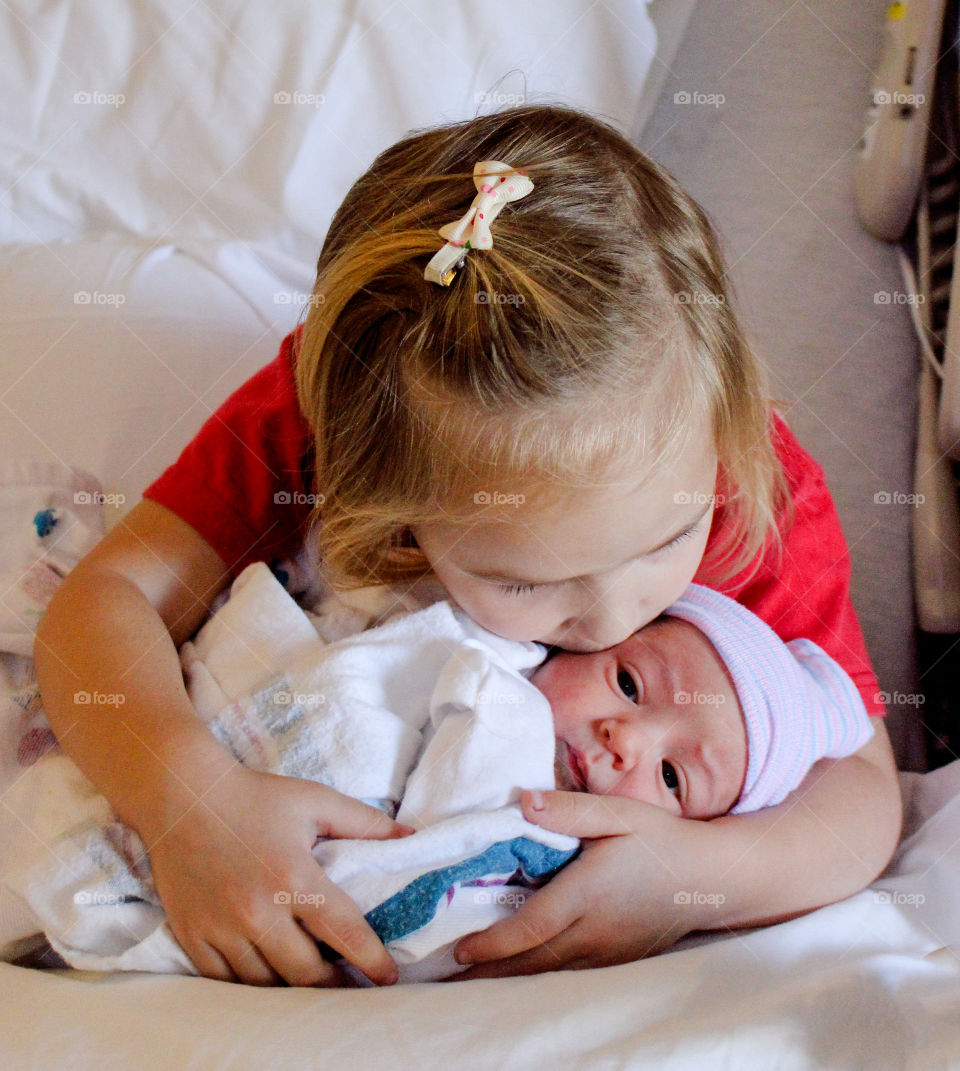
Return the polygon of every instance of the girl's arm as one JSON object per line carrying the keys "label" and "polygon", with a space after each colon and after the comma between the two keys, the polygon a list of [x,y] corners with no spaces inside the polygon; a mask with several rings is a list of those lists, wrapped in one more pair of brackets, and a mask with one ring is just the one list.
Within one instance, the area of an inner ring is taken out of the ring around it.
{"label": "girl's arm", "polygon": [[[120,818],[139,832],[148,848],[157,888],[175,935],[202,974],[263,984],[282,978],[293,984],[329,983],[336,975],[303,927],[344,955],[376,982],[394,980],[395,965],[354,904],[326,879],[309,852],[318,836],[395,837],[401,828],[380,812],[315,783],[257,773],[237,764],[198,719],[184,687],[176,646],[193,633],[230,577],[224,562],[192,528],[163,506],[145,499],[68,574],[40,621],[35,648],[37,674],[48,718],[64,749],[105,795]],[[77,705],[77,691],[105,698]]]}
{"label": "girl's arm", "polygon": [[658,808],[627,799],[560,792],[543,793],[543,810],[535,810],[535,794],[524,793],[524,814],[529,820],[551,830],[593,839],[579,857],[512,917],[458,943],[457,960],[478,965],[457,978],[534,973],[566,967],[590,967],[630,961],[663,950],[694,930],[725,929],[781,922],[860,891],[884,869],[896,847],[901,827],[901,799],[894,760],[884,725],[878,717],[873,739],[852,757],[818,762],[798,789],[781,804],[752,814],[725,816],[706,823],[678,818]]}

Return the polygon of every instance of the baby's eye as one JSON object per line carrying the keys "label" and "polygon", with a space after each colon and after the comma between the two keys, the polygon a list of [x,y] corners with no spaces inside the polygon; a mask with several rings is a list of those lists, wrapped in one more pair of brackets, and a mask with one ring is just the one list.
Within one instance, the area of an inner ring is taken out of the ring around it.
{"label": "baby's eye", "polygon": [[664,759],[661,765],[662,777],[667,788],[672,792],[676,794],[679,788],[679,778],[673,765]]}
{"label": "baby's eye", "polygon": [[639,694],[637,686],[632,676],[628,671],[621,669],[617,675],[617,683],[626,698],[632,702],[636,701]]}

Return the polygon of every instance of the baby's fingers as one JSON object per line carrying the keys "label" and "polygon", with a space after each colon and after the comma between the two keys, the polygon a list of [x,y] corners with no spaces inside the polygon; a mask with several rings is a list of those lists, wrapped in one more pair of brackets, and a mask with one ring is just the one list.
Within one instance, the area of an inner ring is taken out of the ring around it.
{"label": "baby's fingers", "polygon": [[397,981],[398,973],[396,965],[373,930],[366,921],[353,900],[325,877],[322,882],[323,892],[313,897],[313,903],[297,905],[295,912],[304,927],[320,941],[328,945],[360,970],[373,982],[380,985],[392,985]]}

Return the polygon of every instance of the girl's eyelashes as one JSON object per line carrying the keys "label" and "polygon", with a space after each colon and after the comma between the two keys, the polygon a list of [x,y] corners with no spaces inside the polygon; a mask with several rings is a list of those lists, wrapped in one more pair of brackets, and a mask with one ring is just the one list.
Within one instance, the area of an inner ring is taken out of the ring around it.
{"label": "girl's eyelashes", "polygon": [[[696,534],[707,514],[705,514],[686,530],[678,535],[671,541],[652,553],[658,554],[668,551]],[[499,591],[507,595],[518,596],[529,594],[545,585],[533,583],[506,584],[502,583],[497,585]],[[555,586],[560,583],[568,583],[569,581],[558,581],[546,586]]]}
{"label": "girl's eyelashes", "polygon": [[498,587],[500,591],[506,594],[517,596],[531,593],[539,586],[535,584],[516,584],[510,585],[501,583]]}
{"label": "girl's eyelashes", "polygon": [[656,553],[660,553],[670,550],[685,540],[694,536],[702,523],[702,517],[690,527],[678,535],[672,540],[659,549]]}
{"label": "girl's eyelashes", "polygon": [[679,795],[679,790],[680,786],[678,774],[674,766],[666,760],[663,760],[661,764],[661,773],[665,786],[675,795]]}

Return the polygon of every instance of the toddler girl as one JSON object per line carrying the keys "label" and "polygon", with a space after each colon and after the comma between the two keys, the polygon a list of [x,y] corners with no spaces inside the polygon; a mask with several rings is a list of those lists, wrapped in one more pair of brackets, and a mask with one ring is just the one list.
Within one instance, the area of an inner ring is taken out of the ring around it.
{"label": "toddler girl", "polygon": [[[41,622],[35,655],[45,706],[64,747],[148,845],[159,892],[179,942],[204,974],[256,983],[322,984],[336,980],[310,936],[321,939],[376,982],[393,981],[396,968],[353,904],[318,873],[309,851],[317,835],[387,837],[404,831],[383,815],[320,786],[243,769],[198,725],[182,683],[174,645],[194,632],[215,595],[250,561],[282,559],[306,539],[317,544],[326,569],[344,584],[437,582],[475,621],[499,635],[589,652],[616,644],[661,613],[695,577],[749,606],[786,640],[806,635],[838,660],[878,715],[877,688],[849,598],[849,561],[839,524],[821,473],[768,404],[762,374],[735,321],[713,232],[699,209],[665,173],[604,123],[565,108],[523,107],[410,136],[382,154],[349,192],[327,233],[307,320],[271,363],[230,398],[124,521],[70,575]],[[879,721],[871,742],[850,758],[820,762],[793,797],[759,814],[692,823],[640,802],[565,794],[525,800],[526,816],[551,829],[597,840],[515,916],[461,942],[457,956],[477,973],[505,974],[627,961],[667,946],[691,930],[787,918],[860,889],[887,864],[899,832],[899,793],[889,743]],[[322,907],[303,909],[272,902],[277,885],[326,895]],[[74,708],[78,689],[125,693],[121,709]],[[685,902],[674,894],[690,887],[723,893],[723,910]],[[527,191],[490,218],[507,200],[501,179]]]}

